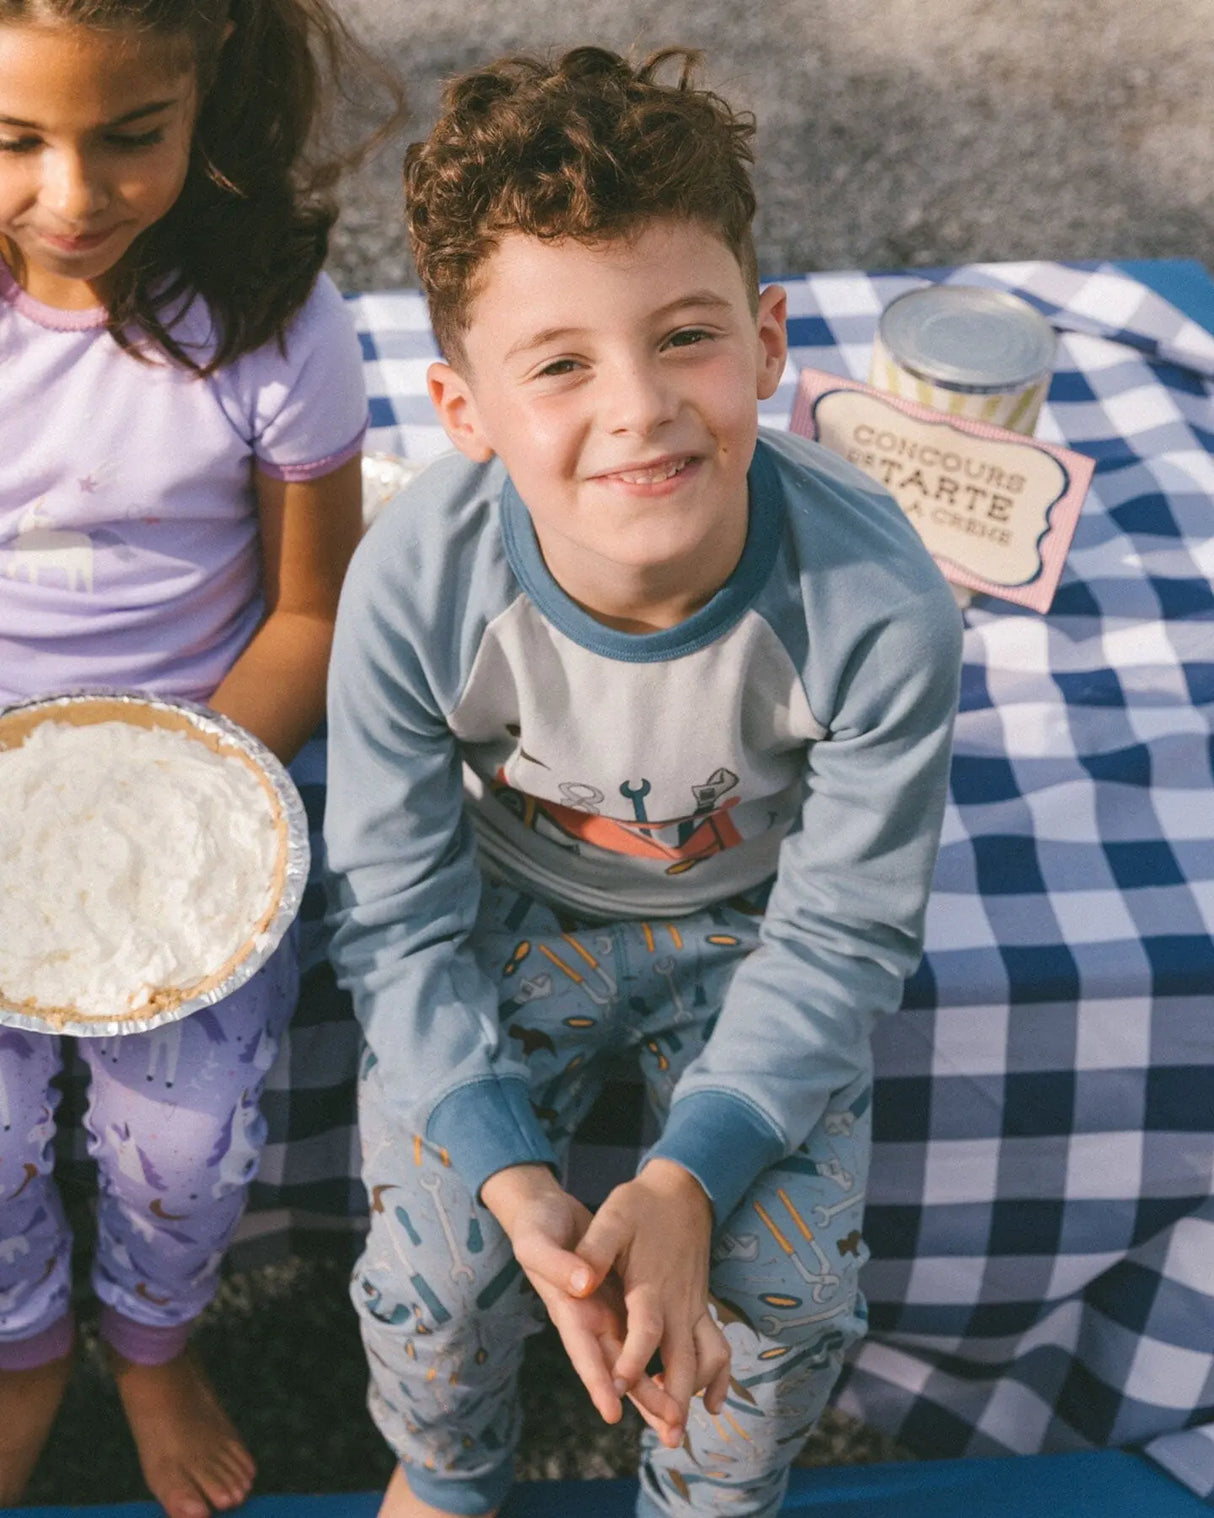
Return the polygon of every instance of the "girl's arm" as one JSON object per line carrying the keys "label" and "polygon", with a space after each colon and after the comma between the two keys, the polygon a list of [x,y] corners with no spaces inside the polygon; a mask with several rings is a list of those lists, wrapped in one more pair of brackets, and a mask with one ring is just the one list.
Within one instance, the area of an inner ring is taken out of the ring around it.
{"label": "girl's arm", "polygon": [[258,630],[211,697],[211,706],[250,731],[284,762],[288,762],[316,728],[324,714],[326,676],[338,599],[345,572],[362,530],[360,456],[356,455],[331,473],[307,482],[290,482],[256,471],[266,615]]}

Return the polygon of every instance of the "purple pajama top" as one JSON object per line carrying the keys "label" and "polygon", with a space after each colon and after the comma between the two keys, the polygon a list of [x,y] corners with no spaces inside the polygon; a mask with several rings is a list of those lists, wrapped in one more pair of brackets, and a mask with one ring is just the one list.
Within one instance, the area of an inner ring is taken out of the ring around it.
{"label": "purple pajama top", "polygon": [[[106,330],[103,308],[67,312],[41,304],[23,291],[0,263],[0,704],[77,687],[125,686],[206,701],[239,655],[263,615],[255,470],[290,482],[319,478],[357,454],[365,430],[367,407],[359,343],[341,297],[323,273],[287,332],[284,347],[273,341],[204,379],[154,353],[146,363],[120,348]],[[214,337],[206,303],[196,299],[173,330],[187,350],[204,356]]]}

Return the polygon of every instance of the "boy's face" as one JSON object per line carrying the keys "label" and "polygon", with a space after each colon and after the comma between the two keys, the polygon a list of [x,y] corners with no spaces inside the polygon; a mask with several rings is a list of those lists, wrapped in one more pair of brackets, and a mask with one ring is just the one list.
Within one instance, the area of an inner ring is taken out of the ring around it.
{"label": "boy's face", "polygon": [[473,460],[499,454],[529,510],[547,566],[568,594],[606,622],[667,625],[696,609],[728,577],[744,545],[747,521],[747,475],[757,436],[757,401],[772,394],[782,375],[786,353],[783,292],[774,286],[764,291],[755,316],[738,262],[720,237],[695,222],[656,221],[633,237],[593,245],[508,233],[486,262],[472,307],[462,372],[438,363],[430,371],[430,391],[452,441]]}

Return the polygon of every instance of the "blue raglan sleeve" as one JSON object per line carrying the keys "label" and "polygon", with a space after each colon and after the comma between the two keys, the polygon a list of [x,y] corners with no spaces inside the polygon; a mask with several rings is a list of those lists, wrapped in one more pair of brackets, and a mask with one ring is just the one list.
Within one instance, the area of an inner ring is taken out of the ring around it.
{"label": "blue raglan sleeve", "polygon": [[[340,984],[348,988],[383,1086],[398,1104],[400,1117],[446,1151],[475,1194],[495,1171],[519,1163],[555,1163],[530,1106],[525,1074],[500,1036],[496,990],[468,947],[481,891],[473,835],[464,813],[461,762],[439,687],[452,677],[439,666],[457,650],[471,619],[455,567],[429,561],[398,528],[410,513],[390,508],[361,543],[343,589],[330,668],[328,785],[324,831],[329,864],[333,960]],[[430,470],[410,490],[426,491]]]}
{"label": "blue raglan sleeve", "polygon": [[666,1130],[650,1153],[676,1160],[700,1179],[723,1223],[760,1171],[800,1147],[822,1116],[830,1096],[870,1068],[869,1038],[875,1018],[899,1008],[904,983],[922,955],[924,920],[943,816],[960,666],[961,622],[950,590],[929,563],[910,592],[874,613],[857,633],[844,583],[836,610],[812,627],[803,684],[829,736],[809,745],[801,821],[784,841],[758,947],[738,968],[711,1038],[677,1085]]}

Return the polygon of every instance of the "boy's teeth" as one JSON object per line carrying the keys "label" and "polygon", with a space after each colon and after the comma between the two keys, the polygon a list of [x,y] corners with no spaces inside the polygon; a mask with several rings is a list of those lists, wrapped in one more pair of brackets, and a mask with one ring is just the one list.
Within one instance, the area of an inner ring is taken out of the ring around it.
{"label": "boy's teeth", "polygon": [[688,462],[685,458],[652,469],[621,472],[616,476],[625,482],[642,484],[659,483],[671,477],[682,470]]}

